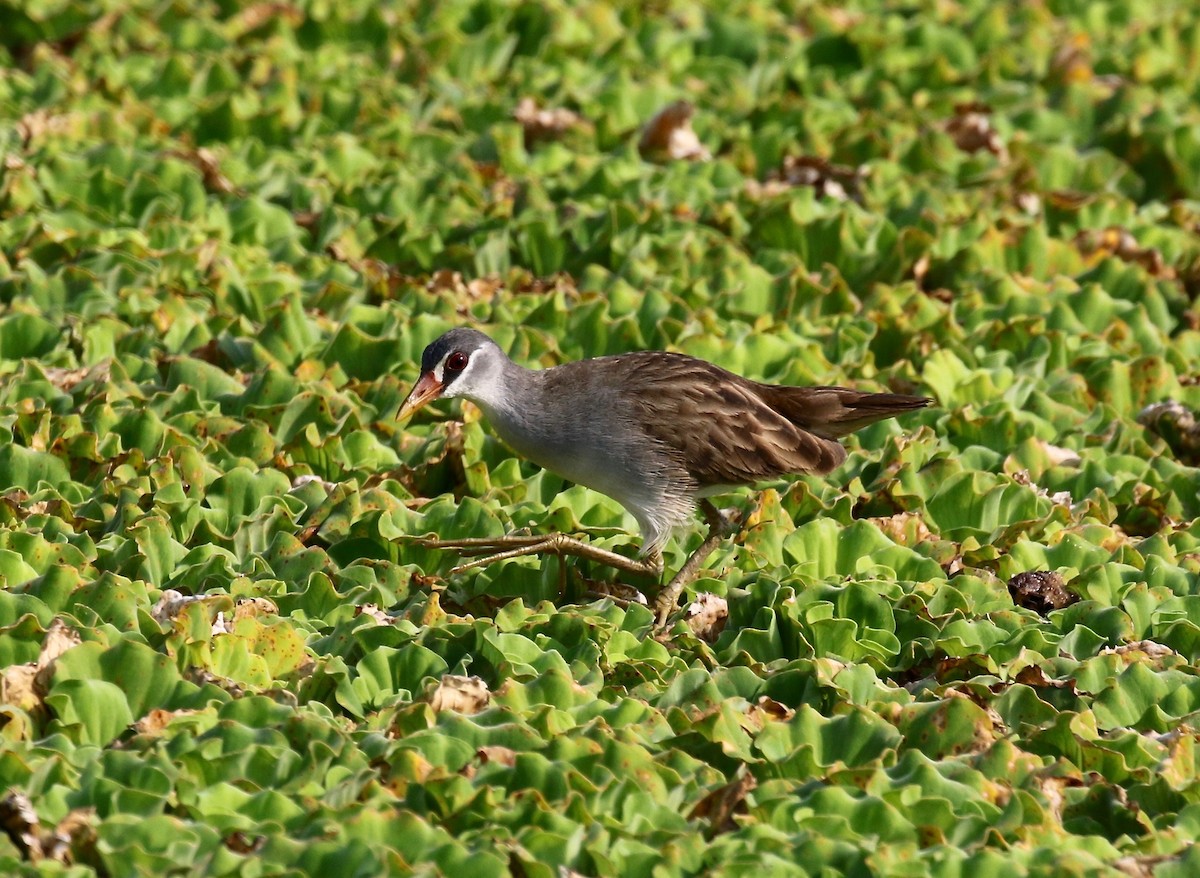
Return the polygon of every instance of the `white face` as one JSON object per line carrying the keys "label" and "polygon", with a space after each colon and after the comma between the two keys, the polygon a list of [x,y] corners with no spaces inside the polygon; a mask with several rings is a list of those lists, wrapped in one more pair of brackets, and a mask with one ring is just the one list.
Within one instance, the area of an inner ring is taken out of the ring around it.
{"label": "white face", "polygon": [[471,351],[451,351],[436,364],[433,370],[434,376],[443,386],[442,396],[446,398],[463,397],[475,402],[493,403],[503,396],[502,376],[504,356],[497,347],[484,346]]}

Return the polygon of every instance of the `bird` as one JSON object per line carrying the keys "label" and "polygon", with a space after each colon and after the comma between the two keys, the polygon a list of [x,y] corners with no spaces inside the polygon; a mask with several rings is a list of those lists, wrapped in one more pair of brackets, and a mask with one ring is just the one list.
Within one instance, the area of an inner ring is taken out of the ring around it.
{"label": "bird", "polygon": [[397,412],[399,422],[437,399],[462,397],[477,405],[498,437],[520,456],[570,481],[598,491],[618,501],[635,518],[642,535],[641,553],[633,559],[564,534],[510,534],[500,538],[424,539],[424,546],[486,556],[453,569],[458,572],[513,557],[535,554],[575,555],[628,572],[662,578],[662,550],[673,532],[691,521],[698,507],[709,526],[708,536],[655,598],[657,625],[665,626],[683,590],[733,526],[708,498],[735,488],[794,474],[828,474],[847,458],[840,439],[874,422],[926,407],[932,399],[902,394],[864,392],[838,386],[784,386],[754,381],[692,356],[667,351],[640,351],[574,361],[543,369],[528,369],[513,361],[488,335],[470,327],[457,327],[446,332],[423,349],[419,377]]}

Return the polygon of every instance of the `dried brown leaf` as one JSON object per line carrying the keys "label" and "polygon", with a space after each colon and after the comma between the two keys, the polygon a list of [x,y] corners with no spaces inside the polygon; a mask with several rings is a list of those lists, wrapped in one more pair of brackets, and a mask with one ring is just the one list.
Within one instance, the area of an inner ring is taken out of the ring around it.
{"label": "dried brown leaf", "polygon": [[1035,192],[1024,191],[1014,194],[1013,201],[1017,208],[1027,215],[1032,216],[1039,216],[1042,212],[1042,198]]}
{"label": "dried brown leaf", "polygon": [[471,298],[477,300],[492,297],[504,289],[504,284],[502,280],[496,277],[480,277],[469,281],[466,285],[466,291]]}
{"label": "dried brown leaf", "polygon": [[929,254],[925,253],[920,256],[913,264],[912,272],[913,278],[919,288],[924,288],[924,280],[931,266],[931,260]]}
{"label": "dried brown leaf", "polygon": [[8,666],[0,670],[0,703],[14,706],[26,712],[38,710],[42,705],[43,690],[38,684],[38,666],[33,662]]}
{"label": "dried brown leaf", "polygon": [[1169,647],[1151,640],[1141,640],[1125,644],[1121,644],[1115,647],[1106,647],[1101,650],[1101,654],[1129,655],[1139,653],[1143,654],[1147,657],[1155,660],[1165,658],[1175,654],[1174,650]]}
{"label": "dried brown leaf", "polygon": [[1061,575],[1052,571],[1026,571],[1013,576],[1006,584],[1015,604],[1045,614],[1053,610],[1060,609],[1079,600],[1078,596],[1066,590],[1064,581]]}
{"label": "dried brown leaf", "polygon": [[1055,823],[1060,824],[1062,819],[1062,814],[1066,801],[1065,791],[1070,788],[1080,787],[1084,784],[1079,777],[1043,775],[1035,779],[1048,806]]}
{"label": "dried brown leaf", "polygon": [[993,154],[1002,162],[1006,162],[1008,158],[1007,149],[999,134],[992,126],[990,120],[991,107],[980,103],[956,104],[954,116],[945,123],[945,129],[959,148],[965,152],[987,151]]}
{"label": "dried brown leaf", "polygon": [[815,156],[786,156],[780,168],[769,173],[763,183],[751,180],[746,184],[747,193],[752,197],[770,196],[798,186],[807,186],[814,189],[818,195],[840,201],[852,200],[862,202],[861,186],[871,171],[865,164],[855,167],[834,164],[823,158]]}
{"label": "dried brown leaf", "polygon": [[203,147],[193,149],[183,149],[173,150],[169,154],[188,162],[201,172],[204,187],[210,192],[218,194],[237,194],[240,190],[221,172],[219,160],[215,152]]}
{"label": "dried brown leaf", "polygon": [[228,23],[228,31],[236,38],[253,31],[271,22],[279,20],[294,29],[304,22],[305,15],[302,9],[291,3],[268,0],[268,2],[253,3],[244,7],[241,11],[231,18]]}
{"label": "dried brown leaf", "polygon": [[85,117],[77,113],[54,113],[44,108],[40,108],[17,119],[15,127],[24,149],[29,149],[35,141],[45,137],[59,137],[69,133],[74,128],[85,122]]}
{"label": "dried brown leaf", "polygon": [[151,617],[161,624],[172,623],[177,616],[190,604],[204,599],[205,596],[185,595],[173,589],[164,589],[159,599],[151,608]]}
{"label": "dried brown leaf", "polygon": [[432,292],[447,292],[462,293],[467,291],[461,272],[448,269],[439,269],[430,274],[425,284],[426,288]]}
{"label": "dried brown leaf", "polygon": [[757,781],[743,764],[738,770],[737,776],[731,781],[707,794],[694,806],[688,816],[689,820],[708,819],[708,829],[706,833],[710,838],[718,834],[735,830],[737,825],[733,818],[736,812],[745,810],[744,801],[747,795],[757,787]]}
{"label": "dried brown leaf", "polygon": [[1077,248],[1084,256],[1094,260],[1112,255],[1124,261],[1141,265],[1151,276],[1172,279],[1177,276],[1173,267],[1167,265],[1161,252],[1155,248],[1141,247],[1132,233],[1121,227],[1111,226],[1101,230],[1082,230],[1077,233],[1074,240]]}
{"label": "dried brown leaf", "polygon": [[578,295],[578,290],[576,282],[573,276],[566,272],[560,272],[544,277],[535,275],[530,272],[518,268],[509,273],[509,283],[513,292],[518,294],[545,295],[551,293],[561,293],[569,297],[574,297]]}
{"label": "dried brown leaf", "polygon": [[18,488],[12,488],[0,495],[0,500],[15,510],[18,509],[28,501],[30,495],[24,489]]}
{"label": "dried brown leaf", "polygon": [[190,709],[167,710],[155,707],[137,721],[134,725],[135,732],[139,734],[152,735],[160,734],[176,717],[189,716],[202,712],[200,710]]}
{"label": "dried brown leaf", "polygon": [[244,618],[253,618],[278,614],[278,608],[273,601],[263,597],[241,598],[236,603],[233,616],[234,621]]}
{"label": "dried brown leaf", "polygon": [[435,712],[449,711],[465,714],[475,714],[486,708],[490,702],[490,692],[482,679],[476,676],[466,676],[445,674],[428,698],[431,707]]}
{"label": "dried brown leaf", "polygon": [[264,847],[267,841],[267,835],[251,835],[241,830],[237,830],[226,836],[223,841],[227,848],[237,854],[246,855],[256,853]]}
{"label": "dried brown leaf", "polygon": [[965,564],[961,554],[956,554],[942,565],[943,569],[948,577],[952,577],[957,575],[965,570]]}
{"label": "dried brown leaf", "polygon": [[1078,466],[1081,462],[1081,458],[1078,453],[1070,449],[1051,444],[1042,440],[1038,440],[1039,445],[1053,465],[1072,467]]}
{"label": "dried brown leaf", "polygon": [[1178,860],[1180,854],[1153,854],[1149,855],[1128,855],[1111,861],[1113,868],[1131,878],[1154,878],[1156,866],[1164,863]]}
{"label": "dried brown leaf", "polygon": [[309,484],[318,483],[327,492],[331,492],[337,487],[337,483],[326,480],[314,474],[303,474],[297,476],[293,479],[292,486],[293,491],[297,490]]}
{"label": "dried brown leaf", "polygon": [[184,671],[183,678],[201,687],[210,684],[222,689],[236,698],[242,697],[245,693],[243,687],[229,679],[218,675],[204,668],[193,666]]}
{"label": "dried brown leaf", "polygon": [[1072,190],[1054,190],[1045,194],[1052,207],[1062,210],[1076,211],[1095,200],[1095,194],[1091,192],[1084,192]]}
{"label": "dried brown leaf", "polygon": [[1091,62],[1091,41],[1086,33],[1076,33],[1063,40],[1051,59],[1048,71],[1052,80],[1060,84],[1081,83],[1092,79],[1094,74]]}
{"label": "dried brown leaf", "polygon": [[715,641],[727,624],[729,614],[727,600],[708,592],[697,595],[696,599],[687,607],[685,614],[686,624],[698,638],[710,643]]}
{"label": "dried brown leaf", "polygon": [[1019,484],[1030,487],[1041,497],[1046,497],[1056,504],[1060,505],[1071,506],[1073,502],[1073,498],[1069,491],[1062,491],[1051,494],[1045,489],[1033,482],[1028,470],[1021,469],[1013,473],[1013,480]]}
{"label": "dried brown leaf", "polygon": [[6,795],[0,799],[0,827],[10,839],[26,860],[39,860],[43,858],[43,853],[38,816],[28,796],[16,789],[10,789]]}
{"label": "dried brown leaf", "polygon": [[56,387],[63,391],[68,392],[88,377],[95,377],[99,383],[108,382],[110,375],[109,363],[106,362],[93,367],[71,369],[55,367],[47,367],[43,369],[46,378]]}
{"label": "dried brown leaf", "polygon": [[497,745],[489,745],[478,748],[474,756],[480,764],[496,763],[510,768],[515,765],[518,752],[508,747]]}
{"label": "dried brown leaf", "polygon": [[0,670],[0,703],[9,704],[28,712],[38,711],[42,708],[44,695],[49,690],[55,662],[63,654],[82,642],[79,634],[59,619],[55,619],[47,631],[37,660],[33,662],[11,665]]}
{"label": "dried brown leaf", "polygon": [[1175,400],[1168,399],[1145,407],[1137,415],[1138,422],[1164,439],[1181,460],[1188,463],[1200,461],[1200,426],[1194,412]]}
{"label": "dried brown leaf", "polygon": [[528,149],[539,142],[555,140],[580,123],[580,117],[572,111],[564,108],[543,109],[538,107],[537,102],[528,96],[521,99],[513,114],[516,121],[522,125],[525,145]]}
{"label": "dried brown leaf", "polygon": [[910,546],[935,538],[920,514],[915,512],[901,512],[888,516],[867,518],[875,525],[890,539],[899,545]]}
{"label": "dried brown leaf", "polygon": [[1076,691],[1075,683],[1073,679],[1057,680],[1049,678],[1041,667],[1036,665],[1030,665],[1021,669],[1014,678],[1015,682],[1035,688],[1052,688],[1068,690],[1075,694]]}
{"label": "dried brown leaf", "polygon": [[37,662],[38,670],[49,667],[56,659],[70,649],[82,643],[82,638],[77,632],[60,619],[54,619],[46,633]]}
{"label": "dried brown leaf", "polygon": [[40,653],[35,665],[36,671],[36,685],[43,693],[48,691],[55,661],[64,653],[82,643],[81,636],[60,619],[54,619],[44,637]]}
{"label": "dried brown leaf", "polygon": [[66,864],[93,859],[86,853],[94,850],[98,838],[95,825],[97,814],[95,807],[73,809],[59,822],[55,828],[43,836],[42,845],[45,858]]}
{"label": "dried brown leaf", "polygon": [[643,128],[638,147],[640,155],[651,160],[678,159],[683,160],[709,160],[712,154],[701,143],[690,124],[696,108],[688,101],[681,100],[669,104],[657,113]]}
{"label": "dried brown leaf", "polygon": [[767,719],[779,721],[787,721],[795,714],[794,709],[767,696],[760,696],[750,710],[757,712]]}
{"label": "dried brown leaf", "polygon": [[378,624],[385,625],[393,624],[395,620],[376,605],[372,603],[367,603],[356,607],[355,608],[354,616],[366,615],[375,620]]}

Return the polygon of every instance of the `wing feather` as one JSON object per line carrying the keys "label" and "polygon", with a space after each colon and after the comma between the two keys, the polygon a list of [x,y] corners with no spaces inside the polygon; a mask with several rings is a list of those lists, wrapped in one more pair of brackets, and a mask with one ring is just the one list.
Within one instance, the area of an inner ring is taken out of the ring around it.
{"label": "wing feather", "polygon": [[700,489],[713,486],[747,484],[791,473],[827,473],[845,460],[846,452],[839,442],[799,426],[774,409],[762,396],[762,386],[706,362],[682,355],[653,352],[646,355],[632,355],[626,391],[632,394],[637,421],[645,432],[673,452]]}

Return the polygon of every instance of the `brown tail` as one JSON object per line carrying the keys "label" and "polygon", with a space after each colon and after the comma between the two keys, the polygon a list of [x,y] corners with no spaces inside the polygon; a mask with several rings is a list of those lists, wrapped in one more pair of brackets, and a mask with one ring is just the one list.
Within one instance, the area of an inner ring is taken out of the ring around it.
{"label": "brown tail", "polygon": [[765,402],[790,421],[821,438],[836,440],[877,421],[928,406],[933,401],[929,398],[890,393],[871,393],[830,386],[798,387],[763,385],[760,391]]}

